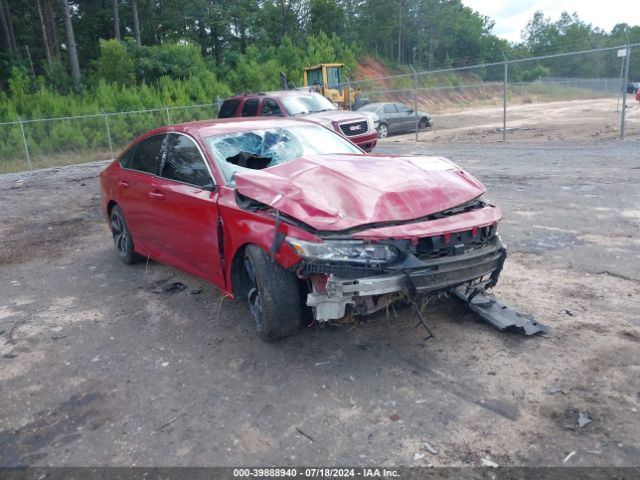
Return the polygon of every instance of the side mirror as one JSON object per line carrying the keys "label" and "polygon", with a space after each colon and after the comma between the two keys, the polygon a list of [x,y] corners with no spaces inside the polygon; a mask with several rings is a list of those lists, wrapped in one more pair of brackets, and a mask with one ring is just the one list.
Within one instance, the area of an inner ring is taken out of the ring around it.
{"label": "side mirror", "polygon": [[414,113],[414,110],[412,109],[408,109],[407,112],[411,114],[412,113]]}

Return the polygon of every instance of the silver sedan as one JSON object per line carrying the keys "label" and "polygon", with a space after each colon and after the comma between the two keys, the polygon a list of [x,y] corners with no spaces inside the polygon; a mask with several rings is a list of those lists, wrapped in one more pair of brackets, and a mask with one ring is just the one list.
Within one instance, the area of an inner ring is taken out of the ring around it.
{"label": "silver sedan", "polygon": [[[391,133],[395,133],[415,130],[416,118],[413,108],[401,103],[383,102],[379,103],[371,103],[359,108],[358,111],[375,113],[379,118],[379,123],[377,129],[379,138],[384,138]],[[419,111],[417,117],[419,130],[432,127],[433,123],[432,116],[428,113]]]}

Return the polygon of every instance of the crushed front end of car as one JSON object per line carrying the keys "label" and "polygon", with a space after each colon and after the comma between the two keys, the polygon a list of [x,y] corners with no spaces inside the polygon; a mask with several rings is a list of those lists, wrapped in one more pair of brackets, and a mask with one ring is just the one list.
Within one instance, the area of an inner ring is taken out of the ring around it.
{"label": "crushed front end of car", "polygon": [[501,303],[487,292],[497,283],[508,253],[498,234],[498,225],[502,217],[500,209],[484,198],[485,189],[478,181],[446,159],[431,157],[415,158],[362,156],[357,164],[352,158],[336,157],[332,164],[328,159],[308,158],[292,161],[279,171],[275,168],[268,174],[243,174],[237,178],[239,193],[278,213],[277,218],[310,234],[304,239],[288,234],[272,251],[286,244],[301,260],[288,268],[309,284],[306,304],[313,308],[315,321],[323,322],[342,318],[349,314],[368,315],[386,308],[398,301],[409,302],[423,326],[432,335],[421,308],[421,300],[451,294],[463,300],[486,321],[501,330],[514,328],[528,334],[547,331],[545,327]]}
{"label": "crushed front end of car", "polygon": [[497,223],[453,233],[422,237],[410,240],[383,239],[375,242],[355,239],[347,240],[326,239],[319,243],[288,238],[288,243],[303,259],[297,271],[300,276],[311,279],[312,290],[307,299],[307,305],[314,307],[315,319],[321,321],[341,318],[350,313],[362,315],[373,313],[402,298],[413,301],[417,298],[449,292],[461,285],[476,289],[488,289],[496,284],[506,257],[506,251],[497,232]]}
{"label": "crushed front end of car", "polygon": [[[405,239],[389,238],[359,238],[357,233],[348,238],[337,238],[332,235],[317,243],[287,237],[287,243],[303,259],[296,269],[298,276],[309,280],[311,290],[307,297],[307,305],[313,308],[315,320],[322,322],[342,318],[349,314],[368,315],[387,308],[396,301],[404,301],[414,306],[420,322],[431,332],[417,305],[423,300],[452,293],[458,289],[475,294],[486,291],[496,285],[507,255],[506,249],[497,231],[497,221],[487,225],[473,226],[452,232],[432,234],[427,233],[431,226],[428,220],[422,224],[425,235]],[[479,199],[459,210],[495,208]],[[397,226],[393,229],[401,236],[402,226]]]}

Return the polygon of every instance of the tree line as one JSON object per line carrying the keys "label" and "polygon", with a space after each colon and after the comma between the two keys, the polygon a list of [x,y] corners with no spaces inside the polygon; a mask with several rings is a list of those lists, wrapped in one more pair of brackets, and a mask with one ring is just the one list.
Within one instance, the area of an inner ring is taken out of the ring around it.
{"label": "tree line", "polygon": [[[463,66],[553,53],[604,47],[630,42],[640,42],[640,27],[621,24],[606,32],[582,21],[574,14],[564,13],[556,22],[537,12],[523,30],[521,42],[510,43],[492,34],[493,21],[465,6],[460,0],[68,0],[0,0],[0,26],[2,38],[0,53],[0,103],[16,94],[10,87],[27,89],[22,94],[49,89],[54,93],[95,98],[100,84],[114,84],[121,89],[153,88],[155,96],[179,96],[184,85],[170,83],[190,81],[204,85],[191,100],[201,100],[207,95],[278,87],[280,70],[300,84],[302,66],[310,63],[340,61],[355,69],[358,57],[364,54],[374,55],[400,69],[409,64],[421,69]],[[615,67],[604,65],[569,64],[559,61],[534,66],[520,75],[524,78],[544,74],[575,75],[591,68],[595,75]],[[634,62],[631,76],[640,74]]]}

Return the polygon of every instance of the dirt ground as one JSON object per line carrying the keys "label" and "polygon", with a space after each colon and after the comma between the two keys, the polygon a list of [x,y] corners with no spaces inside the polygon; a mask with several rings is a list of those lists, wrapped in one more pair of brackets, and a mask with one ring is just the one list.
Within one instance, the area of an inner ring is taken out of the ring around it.
{"label": "dirt ground", "polygon": [[402,137],[391,137],[378,148],[379,153],[439,154],[454,159],[487,185],[490,198],[504,209],[501,233],[511,252],[495,294],[551,327],[549,334],[530,338],[495,331],[453,299],[442,300],[427,312],[436,337],[425,342],[412,313],[403,309],[356,324],[307,328],[295,337],[267,345],[254,335],[246,306],[221,297],[211,285],[155,262],[127,267],[117,259],[100,210],[97,174],[104,164],[92,164],[0,177],[0,465],[145,465],[480,465],[484,458],[502,465],[638,466],[640,445],[640,172],[638,140],[590,144],[565,142],[494,144],[476,144],[476,131],[492,128],[492,119],[479,130],[455,131],[469,143],[447,143],[441,132],[422,136],[429,140],[415,144]]}
{"label": "dirt ground", "polygon": [[[507,142],[516,143],[587,142],[597,143],[620,138],[621,104],[616,98],[602,98],[597,99],[526,103],[509,103],[507,111]],[[453,113],[434,114],[434,128],[419,133],[419,141],[430,143],[491,143],[502,142],[503,110],[502,106],[489,106],[485,108],[471,108]],[[640,103],[634,100],[632,95],[628,95],[625,116],[625,139],[640,139]],[[415,140],[415,133],[396,135],[384,140],[384,143]],[[429,111],[428,106],[421,106],[420,110]]]}

